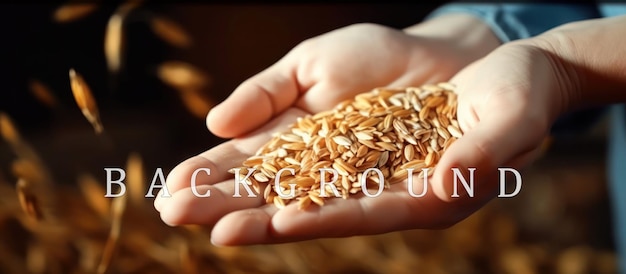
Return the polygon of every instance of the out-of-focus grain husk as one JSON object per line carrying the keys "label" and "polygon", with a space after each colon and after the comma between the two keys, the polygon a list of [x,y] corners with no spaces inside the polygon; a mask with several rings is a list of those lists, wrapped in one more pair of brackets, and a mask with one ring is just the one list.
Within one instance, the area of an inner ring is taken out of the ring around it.
{"label": "out-of-focus grain husk", "polygon": [[189,245],[188,241],[184,240],[180,242],[179,253],[181,268],[181,273],[190,274],[194,274],[199,273],[197,258],[191,249],[190,245]]}
{"label": "out-of-focus grain husk", "polygon": [[186,108],[191,114],[200,119],[205,119],[207,115],[214,105],[215,105],[209,97],[209,96],[205,94],[201,91],[193,91],[183,91],[179,93],[181,99]]}
{"label": "out-of-focus grain husk", "polygon": [[19,132],[14,124],[12,120],[6,113],[0,112],[0,134],[5,141],[10,144],[13,145],[17,144],[20,140],[21,138]]}
{"label": "out-of-focus grain husk", "polygon": [[98,134],[102,133],[104,129],[100,120],[100,116],[96,101],[90,88],[82,76],[73,69],[70,69],[69,73],[70,79],[71,88],[76,102],[81,111],[85,117],[93,127],[96,133]]}
{"label": "out-of-focus grain husk", "polygon": [[176,90],[183,104],[191,114],[203,120],[214,105],[206,90],[211,80],[208,74],[197,67],[189,63],[181,61],[166,61],[157,67],[157,75],[163,82]]}
{"label": "out-of-focus grain husk", "polygon": [[76,21],[85,17],[94,12],[99,7],[99,3],[87,2],[71,2],[62,5],[55,10],[52,17],[55,22],[60,23],[67,23]]}
{"label": "out-of-focus grain husk", "polygon": [[105,197],[105,190],[95,178],[91,175],[87,174],[84,174],[79,177],[78,181],[78,185],[83,195],[85,201],[100,217],[105,218],[110,218],[110,200]]}
{"label": "out-of-focus grain husk", "polygon": [[46,267],[46,251],[44,247],[39,243],[31,243],[28,247],[26,254],[26,264],[30,273],[45,273]]}
{"label": "out-of-focus grain husk", "polygon": [[56,97],[50,88],[40,81],[35,79],[31,79],[29,83],[29,90],[35,99],[40,102],[44,105],[52,109],[57,108],[59,104]]}
{"label": "out-of-focus grain husk", "polygon": [[38,221],[43,219],[43,211],[40,204],[39,200],[32,191],[32,187],[30,183],[24,179],[20,179],[17,184],[16,188],[19,202],[22,209],[26,215]]}
{"label": "out-of-focus grain husk", "polygon": [[111,204],[111,225],[109,235],[104,248],[100,262],[97,267],[96,270],[97,273],[106,273],[110,265],[118,245],[118,241],[120,237],[122,227],[123,217],[124,213],[126,209],[127,199],[125,195],[118,197],[114,198]]}
{"label": "out-of-focus grain husk", "polygon": [[124,26],[124,22],[131,11],[135,9],[140,5],[142,1],[127,1],[118,7],[112,16],[110,17],[105,30],[104,47],[104,52],[108,69],[112,73],[117,73],[121,68],[123,61],[125,37]]}
{"label": "out-of-focus grain husk", "polygon": [[128,193],[130,202],[135,206],[143,206],[145,199],[145,182],[146,178],[143,165],[143,161],[141,157],[138,153],[133,152],[128,156],[126,168],[126,179],[125,181],[128,187]]}
{"label": "out-of-focus grain husk", "polygon": [[206,73],[196,66],[184,61],[170,60],[172,61],[167,61],[160,64],[157,69],[157,75],[162,82],[180,91],[191,91],[200,90],[206,88],[210,82],[210,79],[207,73]]}
{"label": "out-of-focus grain husk", "polygon": [[189,48],[192,44],[192,38],[182,26],[176,22],[162,16],[152,16],[150,19],[149,24],[152,30],[155,34],[157,36],[167,43],[176,47],[183,48]]}

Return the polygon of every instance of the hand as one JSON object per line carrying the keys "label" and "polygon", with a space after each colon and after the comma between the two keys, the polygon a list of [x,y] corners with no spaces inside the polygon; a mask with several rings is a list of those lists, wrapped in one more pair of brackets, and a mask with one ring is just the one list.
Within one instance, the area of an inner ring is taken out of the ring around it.
{"label": "hand", "polygon": [[288,108],[295,107],[310,113],[314,113],[329,109],[345,99],[380,86],[405,86],[446,81],[462,68],[473,61],[483,56],[500,44],[486,25],[471,16],[459,14],[443,16],[406,29],[404,32],[382,26],[371,24],[358,24],[339,29],[305,41],[296,47],[277,63],[241,84],[230,97],[211,111],[207,118],[207,125],[214,134],[227,138],[238,137],[266,123]]}
{"label": "hand", "polygon": [[433,188],[440,199],[457,203],[470,199],[450,199],[453,185],[451,175],[447,170],[451,167],[476,167],[477,177],[484,178],[476,184],[476,191],[494,194],[497,190],[495,175],[498,167],[523,167],[532,161],[541,150],[541,143],[558,117],[572,111],[583,108],[626,101],[626,63],[623,58],[615,57],[626,55],[626,49],[612,46],[626,43],[624,25],[626,21],[626,16],[583,21],[567,24],[551,30],[537,37],[503,45],[484,58],[465,68],[450,81],[458,86],[458,120],[466,135],[453,144],[442,158],[434,175]]}
{"label": "hand", "polygon": [[[167,224],[176,225],[191,223],[213,225],[212,239],[215,244],[226,245],[286,242],[323,237],[335,237],[379,233],[417,227],[444,227],[459,220],[464,215],[445,208],[449,205],[432,194],[420,199],[411,198],[400,183],[376,199],[332,199],[324,207],[300,212],[293,205],[279,211],[272,205],[265,205],[262,198],[233,198],[234,184],[226,170],[237,166],[269,139],[271,133],[282,130],[297,117],[331,108],[340,101],[379,86],[406,86],[447,80],[462,67],[499,45],[497,40],[485,25],[470,16],[446,16],[417,26],[403,32],[371,24],[349,26],[303,42],[274,65],[241,84],[228,99],[212,110],[207,119],[209,130],[222,137],[236,137],[231,140],[180,164],[167,177],[167,186],[173,197],[155,199],[155,206]],[[189,188],[191,173],[199,168],[210,168],[211,175],[200,173],[197,179],[198,191],[203,194],[210,189],[212,196],[208,198],[197,198]],[[455,25],[459,32],[454,34]]]}

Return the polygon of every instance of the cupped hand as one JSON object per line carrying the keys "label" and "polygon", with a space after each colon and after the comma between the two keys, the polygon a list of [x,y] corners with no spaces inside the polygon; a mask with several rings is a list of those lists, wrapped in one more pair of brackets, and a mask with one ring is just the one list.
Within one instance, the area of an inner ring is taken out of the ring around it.
{"label": "cupped hand", "polygon": [[469,167],[474,169],[474,192],[483,197],[495,197],[500,191],[500,187],[507,184],[505,179],[501,186],[500,168],[519,170],[526,166],[542,153],[543,145],[555,120],[569,108],[569,91],[574,90],[576,82],[557,59],[549,53],[536,45],[534,39],[503,45],[484,58],[465,68],[450,81],[457,86],[458,100],[457,117],[464,135],[449,148],[438,163],[433,179],[433,190],[438,197],[453,204],[461,202],[468,202],[475,198],[464,194],[459,198],[453,198],[455,180],[451,168],[459,168],[469,178]]}
{"label": "cupped hand", "polygon": [[[246,197],[244,189],[240,189],[244,197],[233,197],[235,184],[227,170],[239,166],[276,132],[283,130],[299,116],[329,109],[340,101],[379,86],[408,86],[447,80],[468,63],[479,57],[484,48],[475,51],[463,51],[466,44],[437,37],[414,35],[377,25],[362,24],[343,28],[303,42],[277,63],[241,84],[226,101],[213,109],[207,119],[208,128],[217,135],[233,139],[181,163],[167,177],[167,188],[173,194],[171,198],[158,197],[154,202],[164,221],[170,225],[201,224],[213,226],[212,241],[220,245],[231,245],[286,242],[325,237],[338,237],[379,233],[412,228],[436,228],[449,226],[472,212],[470,205],[481,204],[485,201],[452,203],[442,200],[431,191],[421,198],[412,198],[407,193],[406,184],[396,184],[376,198],[358,197],[347,199],[331,199],[322,207],[313,207],[307,211],[298,210],[294,204],[278,211],[274,205],[266,205],[262,196]],[[195,179],[200,195],[211,190],[211,197],[198,198],[190,188],[193,172],[201,168],[210,168],[210,175],[200,171]],[[421,193],[422,184],[415,184],[415,193]]]}
{"label": "cupped hand", "polygon": [[[216,135],[227,138],[238,137],[266,123],[288,108],[293,107],[311,113],[315,113],[332,108],[336,104],[357,94],[382,86],[405,86],[446,81],[466,65],[479,58],[498,45],[498,41],[484,24],[478,20],[466,15],[459,15],[433,19],[425,23],[402,31],[375,24],[358,24],[339,29],[302,42],[275,64],[242,83],[226,100],[212,110],[207,117],[208,128]],[[449,30],[455,29],[454,24],[460,25],[457,33]]]}

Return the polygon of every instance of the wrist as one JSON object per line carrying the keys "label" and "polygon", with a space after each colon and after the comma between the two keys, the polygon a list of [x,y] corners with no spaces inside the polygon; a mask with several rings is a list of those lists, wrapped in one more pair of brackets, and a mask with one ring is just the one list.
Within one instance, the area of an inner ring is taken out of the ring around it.
{"label": "wrist", "polygon": [[616,103],[626,102],[626,61],[622,58],[626,53],[626,49],[617,45],[626,43],[626,36],[619,34],[624,32],[623,26],[626,21],[626,16],[620,16],[608,18],[582,21],[566,24],[548,31],[534,38],[528,39],[529,43],[539,48],[547,55],[552,57],[554,66],[558,68],[558,75],[562,80],[565,89],[564,93],[567,97],[568,111]]}
{"label": "wrist", "polygon": [[460,13],[449,13],[451,14],[442,15],[404,29],[403,31],[409,35],[418,37],[444,41],[458,50],[463,52],[470,62],[478,59],[484,56],[502,44],[501,42],[493,32],[489,26],[480,19],[472,15]]}

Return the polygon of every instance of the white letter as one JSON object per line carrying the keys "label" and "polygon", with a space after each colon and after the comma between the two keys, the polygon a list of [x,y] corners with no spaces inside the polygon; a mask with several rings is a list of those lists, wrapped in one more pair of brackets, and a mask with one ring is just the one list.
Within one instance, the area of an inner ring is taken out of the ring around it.
{"label": "white letter", "polygon": [[[503,197],[507,198],[516,196],[520,191],[521,189],[521,181],[522,183],[521,175],[518,171],[512,168],[498,168],[500,175],[500,193],[497,197]],[[514,173],[516,180],[516,186],[514,192],[510,194],[506,194],[505,191],[505,171],[509,171]]]}
{"label": "white letter", "polygon": [[210,189],[206,191],[206,193],[205,194],[201,194],[197,191],[196,184],[196,180],[197,176],[200,171],[204,171],[208,174],[206,175],[210,175],[210,169],[208,168],[198,168],[200,169],[196,169],[192,174],[191,179],[191,189],[193,194],[197,197],[203,198],[204,197],[210,197]]}
{"label": "white letter", "polygon": [[256,194],[252,191],[247,183],[244,183],[244,181],[249,181],[250,176],[251,176],[256,169],[248,169],[248,174],[242,179],[240,179],[240,174],[239,172],[240,168],[236,168],[232,170],[235,172],[235,184],[234,193],[233,197],[242,197],[240,193],[239,194],[239,189],[238,185],[242,185],[245,189],[248,194],[248,197],[256,197]]}
{"label": "white letter", "polygon": [[[124,170],[120,168],[103,168],[106,172],[107,183],[107,189],[106,193],[104,197],[109,198],[119,197],[125,194],[126,189],[125,184],[122,182],[125,178],[126,174]],[[112,193],[111,184],[114,183],[120,186],[120,192],[117,194],[112,194],[111,191]],[[112,171],[115,171],[120,173],[120,177],[118,180],[114,181],[111,180]]]}
{"label": "white letter", "polygon": [[[360,181],[362,192],[363,192],[365,196],[374,198],[379,196],[382,192],[384,189],[384,177],[382,173],[379,169],[373,168],[369,168],[364,171],[363,170],[362,176]],[[379,181],[378,187],[378,191],[374,194],[373,195],[368,192],[366,184],[367,184],[367,175],[370,171],[374,171],[378,175]]]}
{"label": "white letter", "polygon": [[474,193],[474,172],[477,168],[467,168],[470,173],[470,181],[469,185],[458,168],[452,168],[452,169],[454,173],[454,182],[453,193],[450,197],[459,197],[457,189],[457,178],[461,177],[460,178],[460,179],[469,197],[473,197]]}
{"label": "white letter", "polygon": [[295,197],[296,189],[295,191],[296,184],[289,184],[290,190],[290,194],[285,194],[282,192],[282,188],[280,185],[280,177],[283,171],[286,170],[290,171],[291,175],[295,175],[295,169],[291,168],[283,168],[278,171],[275,176],[275,185],[274,187],[276,192],[280,198],[286,199],[290,199],[294,197]]}
{"label": "white letter", "polygon": [[[162,188],[163,190],[161,197],[167,198],[171,197],[171,195],[168,190],[166,184],[163,182],[165,181],[162,169],[161,168],[157,168],[149,189],[144,197],[148,197],[152,198],[156,196],[153,195],[153,190],[156,188]],[[160,185],[155,185],[155,184],[158,178],[161,183]]]}
{"label": "white letter", "polygon": [[406,170],[408,171],[407,180],[408,186],[407,186],[410,196],[417,198],[423,197],[427,193],[428,179],[428,174],[429,168],[422,168],[422,172],[424,173],[423,182],[423,190],[421,194],[417,195],[413,192],[413,177],[412,172],[413,174],[413,168],[410,168]]}
{"label": "white letter", "polygon": [[[335,197],[341,197],[341,195],[336,188],[334,184],[337,180],[338,178],[338,174],[336,170],[332,169],[325,168],[321,168],[320,170],[319,168],[321,178],[320,187],[320,193],[319,197],[328,197],[325,192],[326,188],[326,185],[330,187]],[[333,174],[333,178],[331,182],[326,182],[325,179],[325,172],[330,170]]]}

